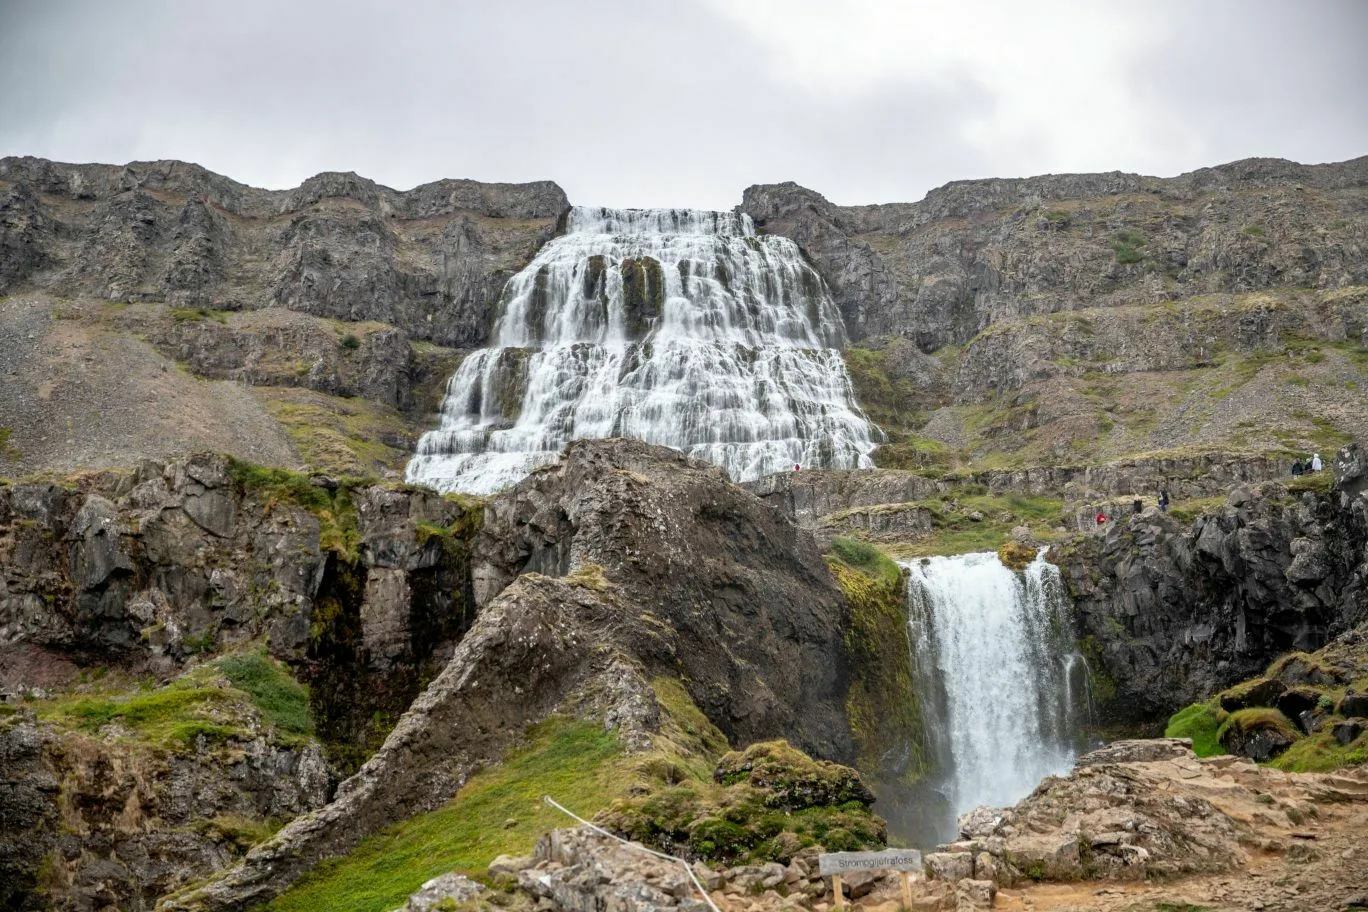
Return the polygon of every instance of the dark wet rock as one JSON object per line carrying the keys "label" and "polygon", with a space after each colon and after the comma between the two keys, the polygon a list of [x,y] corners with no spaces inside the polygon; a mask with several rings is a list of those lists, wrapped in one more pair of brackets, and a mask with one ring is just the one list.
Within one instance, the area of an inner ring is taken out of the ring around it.
{"label": "dark wet rock", "polygon": [[1352,718],[1335,723],[1332,733],[1337,743],[1343,746],[1347,746],[1361,736],[1365,730],[1368,730],[1368,719],[1362,718]]}
{"label": "dark wet rock", "polygon": [[1339,714],[1347,717],[1354,716],[1368,717],[1368,694],[1353,692],[1352,690],[1344,695],[1336,706],[1335,711]]}

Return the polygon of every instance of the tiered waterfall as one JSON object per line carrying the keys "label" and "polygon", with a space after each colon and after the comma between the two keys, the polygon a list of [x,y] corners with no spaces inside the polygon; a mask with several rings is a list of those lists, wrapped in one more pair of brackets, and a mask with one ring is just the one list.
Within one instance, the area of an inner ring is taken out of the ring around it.
{"label": "tiered waterfall", "polygon": [[408,479],[443,490],[485,495],[516,482],[537,466],[551,462],[573,439],[624,436],[673,447],[725,468],[734,480],[746,480],[795,467],[870,467],[871,427],[855,403],[839,349],[846,342],[842,320],[822,281],[790,239],[757,235],[749,218],[741,214],[687,210],[620,210],[577,208],[570,213],[566,233],[548,243],[505,287],[491,346],[469,355],[449,382],[440,427],[424,435],[408,468]]}

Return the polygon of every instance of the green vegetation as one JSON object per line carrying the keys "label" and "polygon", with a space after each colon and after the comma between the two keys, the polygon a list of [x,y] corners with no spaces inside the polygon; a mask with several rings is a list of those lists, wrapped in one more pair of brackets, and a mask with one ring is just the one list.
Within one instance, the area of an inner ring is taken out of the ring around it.
{"label": "green vegetation", "polygon": [[919,389],[907,378],[894,376],[889,370],[886,352],[858,347],[848,347],[842,353],[857,401],[868,417],[884,431],[887,440],[874,452],[875,463],[881,467],[920,471],[943,471],[950,463],[952,454],[949,448],[941,442],[917,435],[924,419],[916,407],[921,397]]}
{"label": "green vegetation", "polygon": [[664,782],[642,795],[621,799],[597,819],[600,823],[648,845],[663,848],[685,844],[705,859],[726,863],[786,861],[804,847],[820,844],[831,850],[853,850],[886,845],[886,825],[868,810],[873,798],[854,769],[811,759],[782,740],[755,744],[742,751],[723,756],[712,776]]}
{"label": "green vegetation", "polygon": [[246,693],[265,721],[281,732],[301,736],[310,736],[313,732],[313,724],[309,715],[308,692],[282,665],[263,652],[249,652],[226,656],[212,663],[234,687]]}
{"label": "green vegetation", "polygon": [[226,316],[223,312],[213,310],[203,307],[195,308],[173,308],[170,312],[172,319],[175,323],[197,322],[207,319],[211,319],[221,323],[226,323]]}
{"label": "green vegetation", "polygon": [[1062,520],[1062,500],[1020,493],[997,495],[966,493],[975,490],[974,486],[965,486],[932,499],[911,504],[930,512],[935,531],[931,536],[910,544],[900,544],[893,550],[897,557],[915,557],[958,554],[977,551],[996,551],[1010,540],[1012,529],[1025,524],[1037,540],[1050,541],[1058,537],[1055,528]]}
{"label": "green vegetation", "polygon": [[353,333],[346,333],[341,338],[339,343],[342,348],[350,350],[355,350],[359,348],[361,343],[360,339]]}
{"label": "green vegetation", "polygon": [[307,475],[286,469],[259,466],[230,457],[229,474],[241,490],[266,501],[268,508],[275,503],[283,503],[306,509],[318,519],[320,524],[320,547],[339,553],[351,564],[356,560],[359,535],[356,509],[350,493],[355,482],[343,482],[335,491],[313,484]]}
{"label": "green vegetation", "polygon": [[832,552],[847,566],[861,572],[878,583],[890,588],[900,588],[902,570],[894,561],[877,548],[859,540],[847,537],[836,537],[831,544]]}
{"label": "green vegetation", "polygon": [[7,460],[14,461],[20,459],[22,455],[18,450],[11,445],[10,441],[12,434],[12,430],[8,427],[0,426],[0,460]]}
{"label": "green vegetation", "polygon": [[1352,765],[1361,765],[1368,761],[1368,732],[1346,745],[1340,745],[1332,734],[1333,722],[1322,723],[1323,729],[1303,738],[1295,743],[1279,756],[1270,761],[1269,765],[1288,772],[1325,772]]}
{"label": "green vegetation", "polygon": [[1265,230],[1261,225],[1255,224],[1250,224],[1245,226],[1241,229],[1241,233],[1253,237],[1263,237],[1265,234]]}
{"label": "green vegetation", "polygon": [[1301,734],[1289,719],[1279,710],[1269,707],[1252,707],[1239,710],[1228,715],[1217,730],[1217,738],[1224,745],[1228,736],[1235,734],[1271,730],[1293,741],[1302,738]]}
{"label": "green vegetation", "polygon": [[[529,729],[526,746],[472,776],[453,801],[438,810],[411,818],[365,840],[346,856],[325,862],[266,907],[266,912],[297,912],[325,908],[339,912],[383,912],[398,906],[425,881],[450,869],[482,878],[490,861],[501,854],[528,854],[542,832],[573,823],[541,800],[547,794],[579,814],[649,842],[668,833],[710,858],[779,857],[816,840],[851,848],[883,844],[883,823],[866,808],[866,795],[854,770],[812,760],[782,742],[755,745],[743,754],[726,754],[727,743],[676,679],[660,678],[651,682],[663,715],[654,750],[644,755],[625,755],[615,735],[598,724],[557,716]],[[814,807],[817,800],[843,803]]]}
{"label": "green vegetation", "polygon": [[[914,698],[912,656],[901,568],[875,547],[847,538],[836,538],[827,562],[850,606],[851,618],[842,637],[853,674],[845,708],[856,742],[860,766],[878,781],[915,782],[925,774],[927,753],[920,707]],[[902,753],[910,747],[911,757]]]}
{"label": "green vegetation", "polygon": [[482,877],[490,861],[500,854],[528,854],[541,833],[573,822],[541,801],[546,794],[587,818],[629,785],[617,737],[599,724],[555,717],[531,729],[528,746],[472,776],[453,801],[438,810],[411,818],[370,837],[346,856],[324,862],[265,908],[264,912],[312,912],[323,908],[338,912],[383,912],[403,905],[408,895],[428,879],[451,870]]}
{"label": "green vegetation", "polygon": [[1211,907],[1198,905],[1185,902],[1175,902],[1162,901],[1155,903],[1154,912],[1214,912]]}
{"label": "green vegetation", "polygon": [[1070,220],[1070,215],[1066,210],[1053,208],[1046,211],[1043,216],[1047,222],[1058,225],[1063,224],[1067,224]]}
{"label": "green vegetation", "polygon": [[385,469],[401,470],[410,454],[409,442],[414,436],[414,430],[395,409],[362,399],[331,396],[306,389],[267,387],[256,387],[252,392],[276,421],[280,423],[306,463],[316,471],[337,476],[374,475]]}
{"label": "green vegetation", "polygon": [[257,820],[234,814],[218,814],[212,818],[196,820],[191,826],[196,832],[231,843],[240,851],[245,851],[273,836],[284,824],[276,819]]}
{"label": "green vegetation", "polygon": [[1333,490],[1334,481],[1333,474],[1326,469],[1320,472],[1294,477],[1287,481],[1286,486],[1289,492],[1295,494],[1310,492],[1323,496],[1329,496]]}
{"label": "green vegetation", "polygon": [[85,690],[32,703],[39,718],[69,730],[97,734],[115,722],[129,740],[175,751],[192,748],[201,736],[212,742],[251,738],[250,719],[254,713],[274,729],[278,743],[297,743],[312,732],[306,689],[292,678],[286,669],[262,653],[244,653],[225,657],[192,670],[162,687],[135,686],[130,690]]}
{"label": "green vegetation", "polygon": [[55,698],[34,707],[40,719],[52,722],[64,728],[95,734],[105,726],[115,722],[128,731],[134,740],[173,750],[190,749],[201,736],[213,741],[224,741],[247,732],[237,724],[241,701],[230,691],[210,686],[196,686],[182,679],[162,688],[108,696],[80,696],[70,699]]}
{"label": "green vegetation", "polygon": [[1172,503],[1168,511],[1169,515],[1180,522],[1189,523],[1200,516],[1217,511],[1224,506],[1227,501],[1227,495],[1218,495],[1209,497],[1187,500]]}
{"label": "green vegetation", "polygon": [[1214,702],[1193,704],[1173,715],[1170,719],[1164,733],[1164,737],[1177,738],[1188,738],[1192,740],[1194,752],[1201,758],[1228,753],[1220,743],[1218,734],[1227,716]]}
{"label": "green vegetation", "polygon": [[1131,229],[1122,229],[1113,234],[1111,244],[1116,262],[1123,265],[1129,265],[1139,263],[1144,260],[1145,256],[1141,249],[1147,242],[1145,235],[1141,232]]}

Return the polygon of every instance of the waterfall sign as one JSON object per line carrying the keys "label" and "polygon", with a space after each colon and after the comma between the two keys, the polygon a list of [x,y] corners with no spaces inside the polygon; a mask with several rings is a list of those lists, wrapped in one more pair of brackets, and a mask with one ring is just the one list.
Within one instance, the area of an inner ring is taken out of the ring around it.
{"label": "waterfall sign", "polygon": [[910,909],[912,904],[909,872],[920,872],[923,864],[921,853],[916,850],[887,850],[879,852],[846,852],[821,854],[818,858],[819,875],[832,877],[832,889],[836,909],[845,909],[845,898],[841,874],[857,871],[876,870],[897,870],[900,874],[903,908]]}
{"label": "waterfall sign", "polygon": [[922,869],[923,862],[921,853],[916,850],[887,850],[879,852],[845,852],[821,854],[818,859],[819,875],[824,876],[838,875],[854,871],[875,870],[918,871]]}

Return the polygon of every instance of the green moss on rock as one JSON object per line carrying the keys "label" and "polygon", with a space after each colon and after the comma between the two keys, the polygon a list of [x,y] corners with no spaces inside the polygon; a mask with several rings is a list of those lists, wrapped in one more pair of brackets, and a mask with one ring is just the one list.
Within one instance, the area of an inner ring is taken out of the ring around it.
{"label": "green moss on rock", "polygon": [[1192,741],[1194,752],[1201,757],[1215,756],[1227,753],[1219,740],[1218,733],[1227,714],[1211,702],[1190,705],[1172,716],[1169,721],[1165,731],[1165,737],[1176,738],[1187,738]]}
{"label": "green moss on rock", "polygon": [[706,781],[692,778],[673,783],[660,783],[618,801],[595,819],[599,824],[650,846],[677,851],[682,847],[693,857],[730,864],[772,861],[786,862],[801,849],[820,844],[833,851],[883,847],[887,841],[886,824],[869,809],[874,797],[854,769],[812,759],[784,741],[764,742],[724,756]]}
{"label": "green moss on rock", "polygon": [[853,676],[845,705],[857,748],[858,766],[876,782],[911,784],[921,779],[927,771],[927,750],[922,716],[915,696],[911,645],[902,572],[896,563],[871,546],[849,539],[835,539],[828,565],[850,606],[850,621],[843,638]]}

